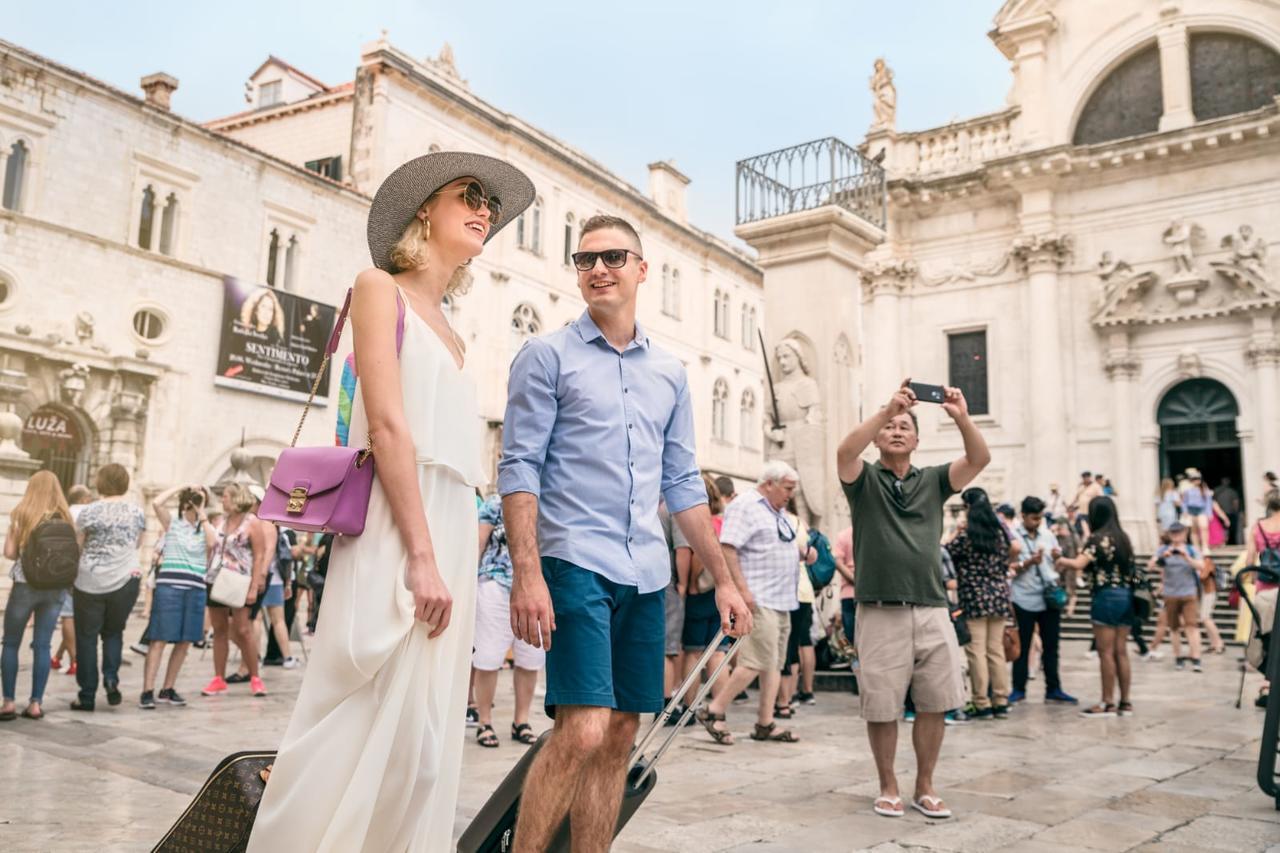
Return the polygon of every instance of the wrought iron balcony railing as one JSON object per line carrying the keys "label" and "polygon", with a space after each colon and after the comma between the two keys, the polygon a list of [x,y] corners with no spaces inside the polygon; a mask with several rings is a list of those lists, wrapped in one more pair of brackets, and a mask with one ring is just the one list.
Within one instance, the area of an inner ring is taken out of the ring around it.
{"label": "wrought iron balcony railing", "polygon": [[738,161],[736,169],[736,224],[742,224],[829,205],[839,206],[881,229],[885,224],[885,175],[883,169],[852,147],[833,136]]}

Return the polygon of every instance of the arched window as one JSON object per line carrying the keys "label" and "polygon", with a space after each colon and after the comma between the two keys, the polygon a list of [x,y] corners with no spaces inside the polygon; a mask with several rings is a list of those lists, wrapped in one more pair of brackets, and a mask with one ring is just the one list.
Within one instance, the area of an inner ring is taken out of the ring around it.
{"label": "arched window", "polygon": [[272,229],[270,233],[268,252],[266,278],[266,282],[268,286],[275,287],[277,283],[278,256],[280,251],[280,235],[278,229]]}
{"label": "arched window", "polygon": [[757,341],[759,337],[758,316],[756,307],[751,307],[749,314],[750,335],[746,345],[747,349],[754,352],[756,348]]}
{"label": "arched window", "polygon": [[179,209],[179,202],[175,193],[170,193],[166,199],[161,220],[161,229],[159,251],[166,255],[172,255],[174,250],[177,220]]}
{"label": "arched window", "polygon": [[759,425],[756,419],[756,402],[755,395],[751,389],[745,389],[742,395],[740,405],[740,446],[751,449],[756,448],[760,432]]}
{"label": "arched window", "polygon": [[536,310],[527,303],[520,303],[513,313],[511,323],[513,334],[521,340],[539,334],[543,325]]}
{"label": "arched window", "polygon": [[22,193],[25,176],[28,149],[24,141],[18,139],[10,147],[5,168],[2,203],[5,209],[16,211],[21,210]]}
{"label": "arched window", "polygon": [[527,223],[526,219],[528,211],[521,213],[517,218],[515,225],[516,237],[517,245],[522,248],[526,248],[526,241]]}
{"label": "arched window", "polygon": [[722,442],[726,440],[727,428],[727,418],[726,414],[729,389],[727,381],[719,377],[715,382],[713,387],[712,408],[712,434],[714,439]]}
{"label": "arched window", "polygon": [[719,337],[728,339],[729,335],[728,329],[729,323],[728,309],[729,303],[727,293],[717,288],[714,294],[714,334]]}
{"label": "arched window", "polygon": [[1087,145],[1149,133],[1158,131],[1163,108],[1163,103],[1159,48],[1153,43],[1124,61],[1107,75],[1094,91],[1080,115],[1073,138],[1074,144]]}
{"label": "arched window", "polygon": [[680,273],[679,269],[672,269],[671,292],[671,316],[677,319],[681,318],[681,292]]}
{"label": "arched window", "polygon": [[1280,55],[1269,47],[1247,36],[1220,32],[1191,33],[1189,49],[1193,113],[1198,122],[1252,110],[1269,105],[1280,91]]}
{"label": "arched window", "polygon": [[143,249],[150,249],[152,245],[152,235],[154,222],[156,195],[153,187],[149,185],[143,190],[138,233],[138,246]]}
{"label": "arched window", "polygon": [[672,282],[672,272],[669,265],[664,264],[662,268],[662,313],[669,316],[673,315]]}
{"label": "arched window", "polygon": [[566,220],[564,228],[564,246],[563,263],[568,267],[571,263],[571,257],[575,245],[573,239],[575,218],[573,213],[566,214]]}

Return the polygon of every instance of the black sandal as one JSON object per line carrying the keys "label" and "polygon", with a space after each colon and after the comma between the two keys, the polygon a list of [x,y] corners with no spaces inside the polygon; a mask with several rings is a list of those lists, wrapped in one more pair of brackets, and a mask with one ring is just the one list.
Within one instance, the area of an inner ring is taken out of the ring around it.
{"label": "black sandal", "polygon": [[795,712],[793,707],[790,705],[774,705],[774,713],[776,717],[784,719],[789,719],[793,718]]}
{"label": "black sandal", "polygon": [[733,734],[726,729],[719,729],[714,726],[718,722],[725,723],[725,715],[711,712],[705,708],[699,708],[695,713],[695,717],[703,726],[717,744],[724,745],[734,745]]}
{"label": "black sandal", "polygon": [[512,723],[511,735],[512,739],[519,742],[527,745],[535,743],[539,738],[529,723]]}
{"label": "black sandal", "polygon": [[499,746],[500,742],[492,725],[486,724],[482,724],[477,728],[476,737],[477,742],[481,747],[491,748],[495,748]]}
{"label": "black sandal", "polygon": [[775,721],[767,725],[755,724],[751,737],[754,740],[793,743],[799,742],[799,738],[791,730],[778,728]]}

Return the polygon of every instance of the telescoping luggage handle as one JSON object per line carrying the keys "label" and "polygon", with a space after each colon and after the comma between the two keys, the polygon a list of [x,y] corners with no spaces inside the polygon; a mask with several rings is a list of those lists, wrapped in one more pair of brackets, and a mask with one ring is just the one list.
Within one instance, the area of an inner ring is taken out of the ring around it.
{"label": "telescoping luggage handle", "polygon": [[[726,633],[721,629],[699,659],[695,667],[632,751],[628,773],[643,761],[645,752],[660,732],[677,705],[681,703],[713,655],[717,652]],[[662,742],[635,782],[637,788],[641,787],[661,758],[674,742],[677,736],[723,672],[738,650],[744,638],[739,636],[733,643],[721,661],[698,690],[692,701],[687,704],[683,713]]]}

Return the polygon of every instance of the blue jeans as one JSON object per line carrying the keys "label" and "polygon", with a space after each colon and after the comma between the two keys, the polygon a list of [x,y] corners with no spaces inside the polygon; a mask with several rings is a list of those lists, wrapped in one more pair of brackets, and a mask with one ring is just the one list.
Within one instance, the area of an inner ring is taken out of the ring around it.
{"label": "blue jeans", "polygon": [[99,682],[98,655],[98,637],[102,639],[102,681],[109,689],[118,686],[123,644],[123,630],[139,593],[140,579],[135,576],[121,588],[104,594],[87,593],[75,588],[73,595],[77,653],[77,679],[81,705],[93,707]]}
{"label": "blue jeans", "polygon": [[28,619],[35,613],[35,629],[32,643],[33,655],[31,702],[42,702],[51,666],[51,637],[57,625],[64,590],[36,590],[24,582],[14,582],[4,613],[3,653],[0,657],[4,701],[15,700],[20,648]]}

